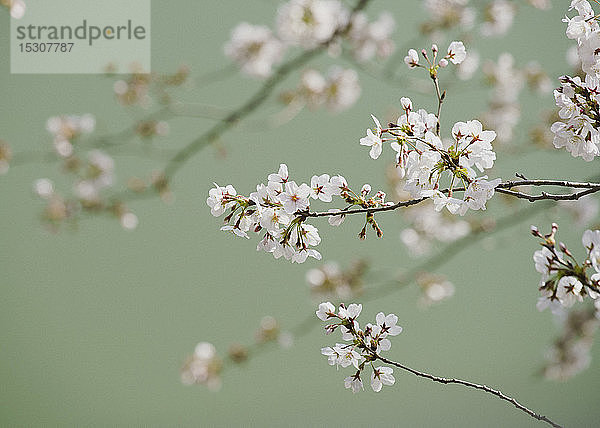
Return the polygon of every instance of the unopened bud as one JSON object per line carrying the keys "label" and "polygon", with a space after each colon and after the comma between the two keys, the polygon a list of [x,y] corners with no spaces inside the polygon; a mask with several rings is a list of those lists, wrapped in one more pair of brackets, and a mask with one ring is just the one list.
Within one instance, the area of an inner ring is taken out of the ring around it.
{"label": "unopened bud", "polygon": [[364,197],[368,195],[371,191],[372,188],[371,187],[369,184],[364,184],[361,190],[361,195]]}
{"label": "unopened bud", "polygon": [[559,242],[559,247],[562,252],[568,256],[571,256],[571,254],[567,247],[566,246],[563,242]]}
{"label": "unopened bud", "polygon": [[331,334],[332,333],[337,329],[338,325],[339,324],[333,324],[325,326],[325,331],[327,335]]}
{"label": "unopened bud", "polygon": [[400,100],[403,109],[408,110],[412,110],[412,102],[410,98],[406,97],[402,97]]}
{"label": "unopened bud", "polygon": [[358,236],[358,237],[360,240],[364,240],[366,237],[366,224],[359,233]]}
{"label": "unopened bud", "polygon": [[238,344],[232,344],[229,349],[228,353],[230,358],[236,363],[240,363],[245,361],[248,357],[248,350],[245,346]]}

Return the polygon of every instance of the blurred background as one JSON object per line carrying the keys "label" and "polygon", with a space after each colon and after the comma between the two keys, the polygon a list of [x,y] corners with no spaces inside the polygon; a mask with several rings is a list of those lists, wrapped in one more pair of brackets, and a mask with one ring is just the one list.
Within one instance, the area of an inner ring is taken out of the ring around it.
{"label": "blurred background", "polygon": [[[394,159],[389,149],[375,162],[358,142],[371,123],[371,112],[381,118],[399,109],[399,97],[410,96],[415,106],[434,111],[436,103],[431,93],[423,93],[401,60],[407,48],[429,48],[431,41],[419,35],[419,25],[427,16],[420,2],[372,1],[365,13],[372,19],[388,9],[398,23],[393,38],[401,52],[394,79],[383,79],[371,70],[359,71],[362,96],[354,106],[340,114],[304,109],[292,121],[267,128],[264,119],[282,109],[274,96],[259,111],[187,162],[171,184],[174,197],[168,205],[155,198],[128,204],[140,219],[138,228],[127,232],[110,216],[89,216],[52,234],[39,219],[45,206],[32,191],[33,180],[47,176],[67,190],[69,185],[57,162],[37,161],[14,165],[0,180],[2,298],[0,302],[0,424],[4,426],[465,426],[524,427],[541,425],[506,403],[486,394],[456,386],[435,384],[395,370],[396,384],[377,394],[367,390],[356,395],[344,389],[343,380],[351,372],[330,368],[319,350],[337,340],[324,335],[318,322],[306,322],[318,305],[305,280],[306,271],[322,265],[313,259],[297,266],[255,250],[256,240],[244,240],[218,230],[222,222],[211,215],[205,201],[212,183],[233,184],[240,193],[248,194],[284,161],[297,182],[308,182],[313,174],[343,174],[356,189],[366,182],[393,195],[386,180],[386,166]],[[581,228],[567,213],[548,207],[506,229],[469,244],[446,263],[433,266],[430,273],[442,274],[455,285],[455,296],[427,309],[418,304],[422,291],[413,283],[382,296],[371,295],[363,307],[362,322],[370,322],[379,311],[396,313],[405,332],[395,338],[388,357],[412,367],[442,376],[462,378],[493,386],[566,426],[597,426],[599,413],[595,395],[600,378],[598,347],[593,348],[591,367],[566,382],[549,381],[540,376],[546,350],[560,331],[549,312],[536,311],[538,276],[531,259],[539,244],[529,234],[530,223],[546,231],[553,220],[560,222],[559,238],[582,257]],[[233,28],[242,21],[274,27],[277,0],[179,2],[152,2],[152,68],[157,73],[173,73],[182,63],[190,67],[192,85],[177,94],[182,102],[230,111],[258,90],[260,82],[232,72],[222,49]],[[106,135],[127,127],[146,112],[117,104],[113,90],[115,78],[98,75],[11,75],[9,60],[9,15],[1,11],[0,42],[0,137],[10,143],[13,153],[51,150],[53,140],[44,127],[49,116],[90,113],[96,116],[96,135]],[[406,222],[398,212],[378,216],[385,238],[356,239],[364,219],[350,217],[340,228],[332,228],[323,220],[314,221],[324,241],[319,247],[325,261],[335,261],[345,268],[358,258],[369,261],[364,288],[377,287],[422,262],[428,256],[412,257],[399,238]],[[536,10],[521,1],[513,28],[506,37],[466,40],[467,51],[475,44],[482,58],[496,60],[502,52],[511,51],[519,67],[535,59],[556,85],[556,77],[571,72],[564,55],[572,44],[563,34],[567,2],[555,2],[551,10]],[[501,151],[491,177],[511,178],[519,171],[529,177],[584,180],[598,171],[597,163],[572,158],[567,152],[531,147],[529,131],[554,104],[551,92],[541,96],[525,90],[521,98],[522,115],[509,150]],[[199,341],[212,342],[223,359],[231,343],[252,344],[262,318],[274,316],[282,330],[295,332],[291,348],[272,343],[250,349],[250,359],[239,365],[225,363],[220,391],[180,384],[180,367]],[[180,116],[169,119],[170,135],[159,140],[133,142],[152,156],[115,155],[118,181],[145,174],[165,163],[144,148],[145,143],[166,150],[181,147],[215,123],[212,119]],[[491,94],[480,71],[469,82],[456,81],[448,71],[441,84],[448,89],[441,126],[447,133],[455,121],[472,119],[485,110]],[[529,202],[493,200],[476,220],[520,212]],[[311,66],[325,71],[332,62],[356,68],[352,63],[323,54]],[[301,69],[283,82],[279,92],[296,87]]]}

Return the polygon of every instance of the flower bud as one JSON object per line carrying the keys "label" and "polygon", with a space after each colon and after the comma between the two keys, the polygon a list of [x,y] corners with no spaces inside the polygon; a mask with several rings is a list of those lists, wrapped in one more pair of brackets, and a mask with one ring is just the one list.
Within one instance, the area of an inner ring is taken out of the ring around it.
{"label": "flower bud", "polygon": [[370,193],[372,189],[370,185],[368,184],[364,184],[361,190],[361,194],[364,198],[365,197]]}

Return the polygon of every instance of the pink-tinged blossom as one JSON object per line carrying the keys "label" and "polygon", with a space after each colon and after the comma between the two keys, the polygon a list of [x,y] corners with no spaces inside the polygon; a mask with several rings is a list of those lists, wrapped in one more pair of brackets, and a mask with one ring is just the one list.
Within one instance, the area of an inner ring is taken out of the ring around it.
{"label": "pink-tinged blossom", "polygon": [[417,51],[414,49],[409,49],[407,56],[405,56],[404,61],[407,65],[411,68],[417,67],[419,63],[419,57]]}
{"label": "pink-tinged blossom", "polygon": [[449,61],[456,65],[462,63],[465,59],[467,55],[466,50],[464,44],[460,41],[452,41],[449,46],[446,57]]}
{"label": "pink-tinged blossom", "polygon": [[314,175],[311,179],[311,186],[310,184],[311,191],[310,196],[314,199],[318,199],[324,202],[332,202],[332,194],[330,184],[330,176],[327,174],[323,174],[319,176]]}
{"label": "pink-tinged blossom", "polygon": [[311,191],[310,187],[303,182],[299,187],[295,181],[285,182],[285,189],[283,193],[281,193],[280,198],[286,213],[291,214],[300,211],[306,210],[309,206],[309,198]]}
{"label": "pink-tinged blossom", "polygon": [[322,320],[325,321],[333,317],[335,317],[335,311],[336,309],[334,305],[330,302],[324,302],[320,304],[319,305],[318,309],[316,312],[317,317]]}
{"label": "pink-tinged blossom", "polygon": [[215,183],[215,187],[209,191],[209,196],[207,199],[207,204],[211,209],[211,214],[216,217],[222,215],[226,209],[231,207],[231,206],[235,205],[231,197],[237,195],[236,191],[234,187],[230,185],[223,187],[220,186]]}

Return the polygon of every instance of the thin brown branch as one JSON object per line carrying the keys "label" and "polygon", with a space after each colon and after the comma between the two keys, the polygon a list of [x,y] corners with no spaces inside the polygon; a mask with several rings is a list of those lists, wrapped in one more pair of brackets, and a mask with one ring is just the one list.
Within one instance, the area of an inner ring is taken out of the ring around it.
{"label": "thin brown branch", "polygon": [[[462,252],[479,242],[484,238],[524,222],[531,216],[546,209],[557,202],[547,201],[536,204],[506,215],[498,220],[493,230],[489,232],[482,228],[474,230],[466,236],[452,243],[447,244],[441,251],[425,259],[419,264],[414,266],[399,279],[374,288],[367,292],[360,300],[364,302],[387,295],[412,283],[419,271],[437,269],[459,256]],[[314,328],[320,324],[312,312],[308,316],[294,326],[290,330],[295,340],[308,335]],[[247,347],[249,352],[248,356],[249,360],[263,353],[279,349],[273,346],[266,347],[267,343],[256,343]],[[233,360],[223,368],[227,369],[230,365],[234,365]],[[557,423],[555,427],[561,427]]]}
{"label": "thin brown branch", "polygon": [[[590,182],[575,182],[560,180],[539,179],[541,180],[531,180],[509,181],[499,184],[496,188],[496,192],[505,194],[532,202],[543,200],[551,200],[555,201],[566,200],[576,200],[593,193],[600,192],[600,183]],[[369,208],[351,209],[333,212],[317,212],[297,213],[304,218],[314,217],[325,217],[341,215],[348,215],[366,213],[371,214],[388,211],[392,211],[401,208],[418,204],[429,198],[423,197],[399,202],[392,205]],[[544,192],[538,195],[530,195],[522,192],[510,190],[509,189],[519,186],[553,186],[586,189],[578,192],[563,194],[552,194]],[[464,188],[456,188],[452,191],[464,191]],[[440,192],[447,194],[450,189],[445,189]]]}
{"label": "thin brown branch", "polygon": [[[130,140],[137,135],[137,129],[139,124],[143,122],[161,119],[168,119],[174,115],[169,106],[166,106],[158,110],[145,116],[131,125],[119,131],[94,137],[87,138],[83,138],[75,144],[80,148],[99,148],[108,150],[114,147],[122,148]],[[14,154],[11,162],[11,166],[21,166],[34,163],[51,162],[57,162],[63,159],[58,156],[55,151],[21,151]]]}
{"label": "thin brown branch", "polygon": [[[436,131],[436,135],[440,136],[441,117],[440,119],[442,105],[444,98],[440,90],[439,81],[436,74],[436,77],[432,76],[432,79],[434,84],[436,95],[438,102],[436,117],[437,117]],[[445,96],[445,91],[444,94]]]}
{"label": "thin brown branch", "polygon": [[377,354],[373,355],[381,361],[411,373],[419,377],[428,379],[434,382],[445,384],[457,384],[486,392],[512,404],[518,409],[524,412],[530,416],[540,421],[543,421],[556,428],[562,428],[562,426],[554,422],[547,417],[536,412],[519,403],[516,399],[509,396],[498,390],[483,384],[479,384],[455,378],[446,378],[437,376],[411,368],[402,364],[388,359]]}
{"label": "thin brown branch", "polygon": [[379,207],[375,208],[365,208],[349,210],[344,210],[336,212],[315,212],[301,213],[302,216],[307,217],[321,217],[341,215],[347,215],[365,213],[375,213],[379,212],[392,211],[402,207],[406,207],[418,204],[424,201],[429,198],[424,197],[420,198],[406,201],[401,201],[396,203],[392,205]]}
{"label": "thin brown branch", "polygon": [[530,201],[528,202],[533,202],[541,200],[552,200],[556,201],[567,200],[576,200],[580,198],[589,194],[595,193],[600,191],[600,188],[594,187],[585,190],[568,194],[551,194],[546,192],[542,192],[538,195],[531,195],[521,192],[504,189],[497,189],[497,192],[509,195],[520,199],[524,199]]}
{"label": "thin brown branch", "polygon": [[555,186],[560,187],[583,188],[600,188],[600,183],[588,182],[577,182],[561,180],[541,179],[525,179],[523,180],[517,180],[504,182],[499,184],[496,189],[503,188],[508,189],[520,186]]}

